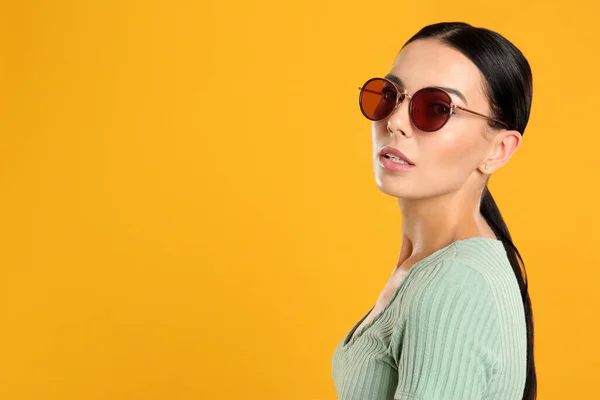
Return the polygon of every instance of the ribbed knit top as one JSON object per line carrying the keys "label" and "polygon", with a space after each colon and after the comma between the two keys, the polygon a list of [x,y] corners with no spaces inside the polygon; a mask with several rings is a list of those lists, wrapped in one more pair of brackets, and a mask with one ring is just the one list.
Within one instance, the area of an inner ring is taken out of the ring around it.
{"label": "ribbed knit top", "polygon": [[523,305],[518,284],[501,241],[483,237],[475,237],[453,242],[417,262],[410,268],[386,307],[354,335],[352,335],[373,308],[362,317],[337,345],[333,354],[332,365],[333,378],[338,400],[522,400],[526,376],[526,326]]}

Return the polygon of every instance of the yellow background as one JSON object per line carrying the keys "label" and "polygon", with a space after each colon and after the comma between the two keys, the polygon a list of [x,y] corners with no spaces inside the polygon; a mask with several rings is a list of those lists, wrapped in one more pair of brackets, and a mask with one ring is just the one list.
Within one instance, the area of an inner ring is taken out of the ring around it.
{"label": "yellow background", "polygon": [[358,86],[372,76],[385,74],[403,43],[422,26],[433,22],[459,20],[497,30],[518,46],[530,60],[534,76],[534,103],[523,144],[508,165],[493,176],[490,186],[526,264],[535,316],[535,345],[540,399],[598,399],[600,278],[598,191],[599,107],[599,7],[597,1],[378,1],[128,1],[5,1],[0,12],[0,222],[0,399],[268,399],[317,400],[336,399],[329,366],[335,345],[375,301],[397,259],[400,243],[400,219],[396,201],[376,190],[371,163],[370,125],[357,108]]}

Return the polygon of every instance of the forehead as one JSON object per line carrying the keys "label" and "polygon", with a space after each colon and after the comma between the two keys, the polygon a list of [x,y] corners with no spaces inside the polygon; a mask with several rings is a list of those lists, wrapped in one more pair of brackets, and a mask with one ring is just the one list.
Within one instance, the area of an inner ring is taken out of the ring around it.
{"label": "forehead", "polygon": [[[485,99],[483,90],[481,73],[475,65],[463,54],[435,39],[419,39],[405,46],[393,62],[390,73],[400,79],[408,93],[413,93],[420,88],[428,86],[434,86],[452,88],[461,92],[469,104],[481,104]],[[453,95],[453,99],[459,100],[459,96]]]}

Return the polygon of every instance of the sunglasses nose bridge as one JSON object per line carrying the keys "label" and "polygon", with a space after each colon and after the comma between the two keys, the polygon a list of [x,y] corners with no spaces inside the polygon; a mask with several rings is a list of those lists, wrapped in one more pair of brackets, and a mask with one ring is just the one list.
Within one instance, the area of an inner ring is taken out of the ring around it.
{"label": "sunglasses nose bridge", "polygon": [[[402,118],[404,117],[394,117],[394,114],[396,114],[404,103],[407,103],[407,111],[408,120],[412,120],[410,113],[410,104],[412,97],[406,91],[402,92],[398,91],[396,104],[394,108],[387,114],[385,118]],[[390,124],[390,120],[388,119],[388,125]],[[401,123],[402,124],[406,123],[406,121]],[[401,122],[396,121],[397,124]]]}
{"label": "sunglasses nose bridge", "polygon": [[410,99],[412,97],[405,91],[401,91],[397,90],[397,99],[401,102],[408,98]]}
{"label": "sunglasses nose bridge", "polygon": [[401,92],[397,91],[396,99],[396,103],[393,109],[391,110],[390,115],[397,111],[398,108],[405,102],[406,98],[409,98],[410,100],[410,96],[405,92]]}
{"label": "sunglasses nose bridge", "polygon": [[408,99],[409,103],[412,99],[412,96],[406,92],[406,90],[402,92],[399,92],[398,90],[397,99],[397,103],[399,104],[403,103]]}

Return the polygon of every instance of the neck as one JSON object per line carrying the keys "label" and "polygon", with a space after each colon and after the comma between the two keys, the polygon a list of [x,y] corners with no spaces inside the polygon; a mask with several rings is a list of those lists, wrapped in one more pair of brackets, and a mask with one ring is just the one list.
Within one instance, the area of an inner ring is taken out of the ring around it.
{"label": "neck", "polygon": [[447,195],[422,199],[398,199],[402,218],[402,240],[399,259],[397,265],[398,269],[407,269],[417,261],[455,241],[475,237],[485,237],[496,238],[493,232],[483,217],[480,212],[480,198],[474,198],[468,199],[455,192]]}

